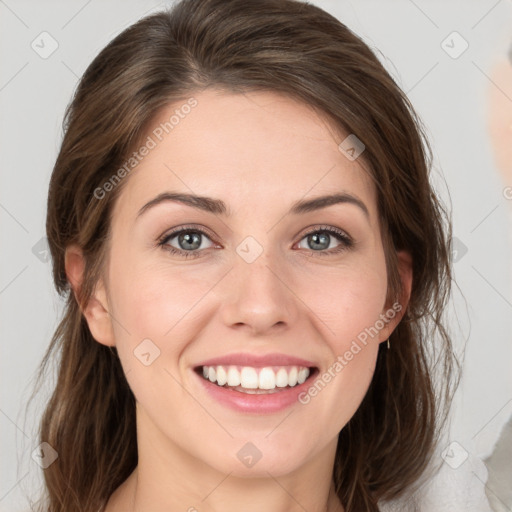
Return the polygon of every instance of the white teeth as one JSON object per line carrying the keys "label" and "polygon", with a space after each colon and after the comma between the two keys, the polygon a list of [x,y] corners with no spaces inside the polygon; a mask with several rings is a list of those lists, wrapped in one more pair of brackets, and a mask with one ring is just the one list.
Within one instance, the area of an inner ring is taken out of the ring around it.
{"label": "white teeth", "polygon": [[289,385],[289,379],[287,371],[283,368],[279,369],[276,375],[275,381],[276,387],[285,387]]}
{"label": "white teeth", "polygon": [[297,380],[299,384],[302,384],[307,378],[309,374],[309,370],[305,368],[303,368],[299,370]]}
{"label": "white teeth", "polygon": [[203,366],[202,371],[203,377],[220,386],[239,387],[249,390],[276,390],[276,388],[292,387],[304,383],[310,374],[310,369],[305,367],[289,366],[256,368],[247,366],[243,367],[218,365],[216,366]]}
{"label": "white teeth", "polygon": [[251,367],[243,367],[241,372],[241,376],[240,378],[241,382],[241,386],[247,389],[254,389],[258,388],[258,375],[255,369]]}
{"label": "white teeth", "polygon": [[259,379],[259,389],[275,389],[276,385],[276,376],[272,369],[265,367],[260,370]]}
{"label": "white teeth", "polygon": [[230,386],[235,387],[240,385],[241,384],[239,371],[235,368],[233,367],[229,367],[228,372],[227,384]]}
{"label": "white teeth", "polygon": [[288,385],[293,386],[295,386],[297,383],[297,379],[298,371],[297,367],[292,367],[288,375]]}
{"label": "white teeth", "polygon": [[227,375],[225,369],[221,366],[217,366],[216,373],[217,381],[218,385],[222,386],[223,385],[227,382]]}

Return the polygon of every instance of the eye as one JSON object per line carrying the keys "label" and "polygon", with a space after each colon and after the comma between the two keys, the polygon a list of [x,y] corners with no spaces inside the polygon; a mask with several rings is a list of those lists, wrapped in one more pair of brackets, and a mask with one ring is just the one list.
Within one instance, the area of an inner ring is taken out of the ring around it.
{"label": "eye", "polygon": [[196,257],[200,255],[200,250],[206,249],[214,245],[213,244],[206,246],[203,243],[206,238],[211,242],[210,237],[206,232],[199,228],[185,227],[166,234],[157,244],[172,254],[183,256],[186,258],[191,257]]}
{"label": "eye", "polygon": [[[310,254],[325,256],[336,254],[353,247],[354,243],[350,236],[338,229],[331,226],[322,226],[310,231],[303,237],[299,243],[300,248],[310,249],[313,251]],[[337,241],[338,245],[328,250],[333,241]],[[304,239],[308,247],[300,246],[300,245]]]}
{"label": "eye", "polygon": [[[213,247],[215,245],[211,241],[211,235],[202,229],[191,226],[182,227],[164,235],[157,244],[172,254],[189,258],[194,258],[200,256],[203,250]],[[304,249],[310,249],[310,255],[328,256],[339,253],[353,247],[354,243],[351,237],[339,229],[331,226],[320,226],[306,233],[299,243],[299,248]],[[210,245],[204,245],[205,239],[210,240]],[[335,241],[339,242],[334,248],[330,245]],[[308,247],[300,246],[305,240]]]}

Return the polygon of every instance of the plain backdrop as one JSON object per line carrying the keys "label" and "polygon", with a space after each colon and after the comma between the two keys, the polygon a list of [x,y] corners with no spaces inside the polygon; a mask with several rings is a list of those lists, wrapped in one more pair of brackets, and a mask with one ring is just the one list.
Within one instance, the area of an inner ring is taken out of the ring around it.
{"label": "plain backdrop", "polygon": [[[455,289],[451,310],[458,348],[467,340],[463,379],[454,404],[449,437],[472,456],[482,459],[489,454],[504,422],[512,415],[512,343],[511,220],[512,202],[503,196],[504,185],[496,169],[486,124],[486,95],[491,83],[491,70],[494,59],[505,55],[512,40],[512,0],[451,1],[401,0],[374,1],[318,0],[312,2],[333,14],[369,44],[410,99],[427,128],[435,158],[433,178],[443,199],[451,202],[458,255],[454,273],[459,289]],[[58,321],[63,306],[53,287],[44,239],[48,182],[62,136],[62,119],[79,77],[99,51],[119,32],[143,16],[170,4],[147,0],[111,1],[88,0],[48,1],[0,0],[0,173],[0,234],[1,238],[0,291],[1,386],[0,391],[0,511],[16,512],[28,509],[26,494],[36,499],[42,472],[30,455],[37,446],[36,428],[48,391],[44,389],[26,419],[25,406],[33,386],[34,374]],[[466,44],[470,45],[460,56],[454,57]]]}

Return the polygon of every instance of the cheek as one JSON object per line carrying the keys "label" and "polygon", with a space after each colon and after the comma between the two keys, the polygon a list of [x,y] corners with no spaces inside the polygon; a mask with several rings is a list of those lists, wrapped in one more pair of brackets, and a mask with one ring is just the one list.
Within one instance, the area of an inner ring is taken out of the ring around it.
{"label": "cheek", "polygon": [[298,399],[304,405],[311,422],[323,417],[329,435],[334,436],[346,425],[356,412],[364,398],[373,377],[380,344],[378,324],[382,301],[376,301],[373,295],[364,296],[345,293],[338,298],[340,307],[338,316],[331,319],[330,327],[335,333],[327,338],[331,355],[317,377]]}
{"label": "cheek", "polygon": [[200,328],[198,313],[201,309],[198,302],[214,284],[204,279],[199,279],[183,271],[171,271],[161,266],[131,266],[130,271],[120,265],[111,271],[112,297],[115,308],[114,314],[116,319],[113,323],[117,350],[129,385],[139,403],[158,417],[165,410],[181,410],[188,401],[179,383],[183,378],[179,365],[182,354]]}
{"label": "cheek", "polygon": [[181,390],[171,376],[183,382],[184,361],[183,354],[187,354],[186,350],[209,321],[219,306],[212,301],[213,294],[209,293],[224,276],[226,269],[220,266],[184,265],[170,264],[163,258],[156,263],[135,256],[116,260],[113,254],[109,277],[113,306],[113,326],[117,350],[130,386],[140,402],[154,401],[155,394],[161,394],[163,388],[172,386],[175,401]]}
{"label": "cheek", "polygon": [[374,324],[382,310],[384,304],[386,288],[378,281],[364,276],[356,279],[348,278],[343,279],[338,282],[332,280],[328,283],[335,289],[328,292],[322,292],[316,293],[309,298],[310,302],[315,305],[315,311],[321,317],[330,333],[329,338],[336,347],[342,349],[349,338],[355,337],[366,328]]}
{"label": "cheek", "polygon": [[386,298],[387,284],[385,264],[383,258],[362,263],[357,269],[353,267],[342,272],[332,273],[329,278],[321,280],[327,285],[322,288],[318,287],[307,297],[323,321],[324,342],[328,342],[331,357],[326,366],[301,399],[302,403],[311,408],[315,415],[332,416],[334,428],[342,428],[350,419],[356,411],[365,395],[374,373],[380,342],[384,339],[382,330],[396,313],[390,310],[387,315],[383,308]]}
{"label": "cheek", "polygon": [[165,269],[154,267],[147,267],[124,273],[120,267],[112,273],[113,295],[116,317],[119,321],[114,323],[116,341],[118,345],[128,344],[132,351],[142,339],[151,339],[161,351],[179,352],[182,348],[180,342],[184,337],[187,325],[195,323],[195,309],[199,310],[198,302],[213,285],[214,281],[206,276],[201,279],[193,273],[175,270],[172,273]]}
{"label": "cheek", "polygon": [[375,324],[383,310],[386,298],[387,286],[387,277],[384,257],[380,258],[360,258],[352,264],[348,264],[335,269],[317,269],[308,275],[301,275],[296,285],[299,295],[322,321],[324,325],[322,329],[334,352],[339,355],[344,352],[352,339],[356,338],[359,334]]}
{"label": "cheek", "polygon": [[200,265],[189,265],[185,262],[168,261],[162,249],[155,249],[155,252],[133,251],[122,251],[124,237],[120,236],[117,244],[113,244],[109,274],[109,278],[115,312],[119,318],[125,320],[127,329],[135,336],[153,338],[160,340],[165,334],[170,332],[181,319],[188,319],[188,314],[201,297],[215,276],[208,276],[205,270],[199,270]]}

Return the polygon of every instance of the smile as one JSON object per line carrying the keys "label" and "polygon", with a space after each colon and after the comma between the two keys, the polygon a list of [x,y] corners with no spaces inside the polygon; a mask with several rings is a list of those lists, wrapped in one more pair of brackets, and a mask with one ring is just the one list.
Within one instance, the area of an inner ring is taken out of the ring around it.
{"label": "smile", "polygon": [[202,366],[200,369],[204,378],[217,385],[237,391],[252,394],[261,394],[281,391],[287,388],[292,388],[305,382],[310,374],[310,368],[299,366],[270,366],[261,368],[246,366],[243,367],[231,365],[218,365],[214,366]]}

